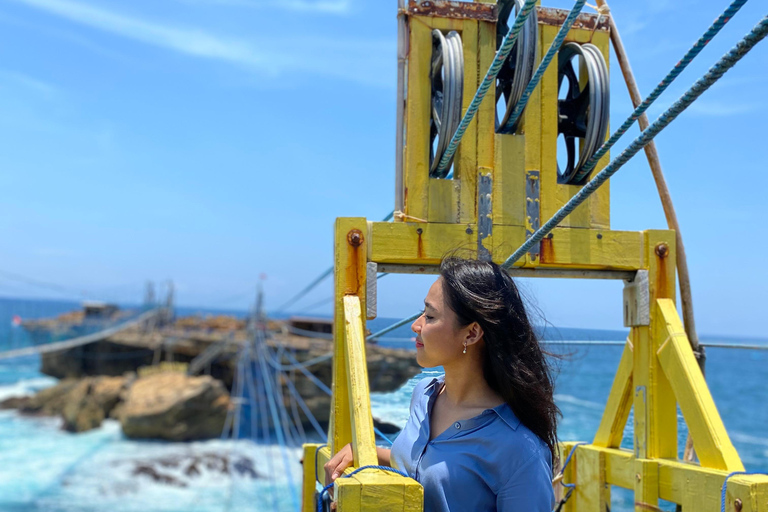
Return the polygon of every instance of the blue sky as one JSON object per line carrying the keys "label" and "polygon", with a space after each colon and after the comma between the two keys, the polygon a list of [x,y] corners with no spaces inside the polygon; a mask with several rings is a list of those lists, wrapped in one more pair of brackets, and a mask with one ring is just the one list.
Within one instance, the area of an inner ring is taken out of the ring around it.
{"label": "blue sky", "polygon": [[[1,0],[0,13],[0,269],[58,285],[73,293],[54,292],[0,275],[0,295],[61,298],[69,296],[138,302],[146,280],[175,280],[179,304],[237,309],[249,305],[258,276],[264,272],[268,306],[276,308],[331,263],[333,218],[360,215],[377,220],[393,209],[396,1],[354,2],[347,0],[179,0],[116,2],[85,0]],[[761,336],[767,285],[766,228],[761,216],[766,201],[765,138],[768,131],[768,43],[761,44],[656,140],[682,225],[692,274],[699,332]],[[649,91],[726,6],[724,1],[652,0],[611,2],[642,91]],[[560,326],[621,328],[621,283],[527,280],[523,284],[549,321]],[[630,230],[666,227],[651,176],[641,153],[612,180],[612,228]],[[766,14],[764,2],[751,0],[649,112],[653,119]],[[404,316],[418,309],[431,279],[395,275],[380,284],[379,311],[382,316]],[[631,110],[616,62],[612,62],[612,126],[617,126]],[[309,305],[330,295],[330,282],[299,304]],[[567,8],[567,1],[545,4]],[[313,311],[330,312],[328,304]]]}

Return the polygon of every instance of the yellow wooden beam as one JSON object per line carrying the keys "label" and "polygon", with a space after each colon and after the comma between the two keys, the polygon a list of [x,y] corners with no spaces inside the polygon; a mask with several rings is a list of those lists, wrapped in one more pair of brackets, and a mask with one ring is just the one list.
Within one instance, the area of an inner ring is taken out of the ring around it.
{"label": "yellow wooden beam", "polygon": [[630,339],[628,338],[625,345],[611,389],[602,418],[594,439],[593,445],[612,448],[618,448],[622,442],[624,429],[632,407],[632,399],[633,381],[632,377],[633,367],[633,347]]}
{"label": "yellow wooden beam", "polygon": [[689,428],[701,465],[705,467],[730,471],[743,471],[744,467],[737,452],[731,442],[696,360],[673,302],[668,299],[658,299],[656,303],[656,311],[661,320],[660,327],[666,335],[664,340],[657,352],[661,366],[673,389],[683,415]]}
{"label": "yellow wooden beam", "polygon": [[[475,257],[477,244],[476,225],[424,223],[413,222],[403,223],[372,222],[368,224],[369,259],[378,263],[436,265],[447,255],[455,251],[465,257]],[[645,267],[643,232],[610,231],[566,228],[555,228],[549,237],[542,241],[541,259],[534,265],[543,268],[627,270],[637,270]],[[493,261],[501,263],[526,240],[525,227],[519,226],[493,225],[493,235],[487,239],[485,245],[492,248]],[[515,266],[524,265],[522,261]]]}
{"label": "yellow wooden beam", "polygon": [[345,346],[346,350],[347,375],[352,433],[352,441],[354,457],[354,466],[359,467],[378,464],[375,443],[375,436],[371,411],[369,385],[365,352],[365,335],[359,297],[352,295],[343,297],[346,334]]}
{"label": "yellow wooden beam", "polygon": [[360,298],[361,308],[365,309],[367,248],[367,224],[365,218],[338,218],[335,225],[334,274],[334,343],[331,411],[329,427],[329,443],[334,453],[352,441],[351,411],[347,373],[347,352],[345,346],[345,336],[346,330],[343,297],[347,295],[355,295]]}

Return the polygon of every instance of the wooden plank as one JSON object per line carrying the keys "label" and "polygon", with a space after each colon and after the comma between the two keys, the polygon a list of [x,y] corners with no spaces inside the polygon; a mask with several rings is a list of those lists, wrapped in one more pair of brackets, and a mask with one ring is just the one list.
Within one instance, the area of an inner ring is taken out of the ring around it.
{"label": "wooden plank", "polygon": [[413,17],[409,26],[410,32],[408,64],[407,104],[405,114],[407,130],[404,161],[404,215],[427,220],[429,204],[429,127],[431,104],[431,86],[429,77],[431,64],[432,44],[431,28],[428,24],[429,18]]}
{"label": "wooden plank", "polygon": [[[460,192],[459,221],[463,223],[476,223],[477,200],[478,128],[479,117],[476,115],[475,119],[469,124],[456,153],[454,178],[460,183]],[[478,21],[466,20],[463,24],[461,32],[464,55],[464,86],[462,100],[462,116],[466,111],[479,85],[478,70]],[[483,51],[488,52],[491,48],[487,48]]]}
{"label": "wooden plank", "polygon": [[302,501],[301,512],[316,512],[315,490],[316,486],[316,455],[318,447],[323,446],[319,444],[304,444],[302,448],[303,450],[303,463]]}
{"label": "wooden plank", "polygon": [[343,296],[351,294],[357,295],[361,302],[361,308],[365,308],[367,248],[367,224],[365,218],[336,218],[334,237],[334,344],[331,411],[329,426],[329,442],[334,453],[352,441],[351,424],[345,341],[345,325]]}
{"label": "wooden plank", "polygon": [[454,223],[458,221],[459,211],[459,189],[461,184],[458,180],[435,179],[430,179],[428,183],[429,189],[429,206],[428,221],[438,223]]}
{"label": "wooden plank", "polygon": [[[370,260],[380,263],[423,265],[438,264],[445,255],[457,250],[466,257],[474,257],[476,249],[476,225],[424,223],[395,223],[373,222],[369,224],[369,248]],[[643,234],[639,232],[611,231],[564,228],[556,228],[542,244],[542,257],[536,268],[611,270],[638,270],[644,266],[644,247]],[[501,263],[525,241],[525,229],[521,226],[494,225],[492,236],[487,239],[485,245],[492,248],[493,261]],[[516,266],[521,266],[524,262],[518,262]]]}
{"label": "wooden plank", "polygon": [[[666,458],[677,459],[677,409],[674,393],[656,358],[656,352],[662,341],[659,326],[664,323],[652,312],[649,326],[637,326],[632,329],[632,339],[634,346],[634,355],[633,384],[635,388],[634,410],[635,426],[635,454],[637,458],[645,459]],[[674,233],[670,231],[650,230],[644,233],[645,262],[648,268],[649,291],[651,303],[658,298],[675,298],[675,280]]]}
{"label": "wooden plank", "polygon": [[525,136],[510,136],[498,134],[496,138],[495,149],[495,167],[493,175],[494,184],[493,191],[493,221],[495,225],[504,225],[525,226],[525,194]]}
{"label": "wooden plank", "polygon": [[375,443],[375,436],[371,412],[369,384],[365,352],[365,334],[359,296],[349,295],[343,298],[346,335],[345,345],[346,349],[347,376],[352,434],[352,441],[355,467],[378,464]]}
{"label": "wooden plank", "polygon": [[622,442],[624,429],[627,422],[632,405],[632,399],[633,381],[632,376],[634,359],[631,339],[628,338],[623,351],[600,424],[597,430],[593,443],[597,446],[613,448],[618,448]]}
{"label": "wooden plank", "polygon": [[635,480],[634,465],[634,457],[632,452],[628,450],[597,447],[592,446],[605,454],[606,482],[611,485],[615,485],[627,489],[633,489]]}
{"label": "wooden plank", "polygon": [[634,463],[635,479],[634,489],[635,493],[635,512],[646,512],[650,510],[658,510],[659,490],[659,464],[655,460],[643,459],[635,459]]}
{"label": "wooden plank", "polygon": [[744,467],[735,448],[732,444],[696,360],[673,302],[668,299],[658,299],[655,305],[656,315],[660,318],[659,329],[666,337],[657,352],[659,362],[676,396],[694,442],[697,454],[703,467],[731,471],[743,471]]}
{"label": "wooden plank", "polygon": [[577,483],[575,492],[576,510],[580,510],[596,512],[610,512],[610,486],[606,481],[605,453],[592,449],[587,446],[579,446],[575,454],[577,461],[576,471],[577,475],[576,479]]}

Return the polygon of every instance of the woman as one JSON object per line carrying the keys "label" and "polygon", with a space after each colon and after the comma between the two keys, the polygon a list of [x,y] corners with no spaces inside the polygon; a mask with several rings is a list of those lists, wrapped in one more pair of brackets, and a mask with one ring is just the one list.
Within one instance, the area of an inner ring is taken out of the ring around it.
{"label": "woman", "polygon": [[[403,470],[424,486],[424,512],[488,511],[511,512],[551,512],[554,506],[552,463],[556,458],[556,424],[559,411],[554,402],[551,371],[532,328],[516,286],[507,273],[495,263],[451,258],[442,261],[439,278],[430,288],[423,313],[411,326],[416,335],[417,361],[421,367],[443,366],[444,376],[420,380],[413,392],[408,422],[390,450],[377,447],[379,463]],[[324,466],[330,482],[336,479],[353,461],[351,445],[347,445]]]}

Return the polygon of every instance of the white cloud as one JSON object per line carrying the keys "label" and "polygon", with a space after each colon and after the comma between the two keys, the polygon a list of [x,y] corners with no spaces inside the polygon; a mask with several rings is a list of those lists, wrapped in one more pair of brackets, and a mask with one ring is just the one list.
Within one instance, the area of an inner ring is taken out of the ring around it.
{"label": "white cloud", "polygon": [[[369,85],[384,86],[391,85],[389,78],[394,67],[394,42],[382,41],[355,41],[308,37],[297,39],[254,41],[221,36],[201,29],[159,23],[121,14],[70,0],[14,0],[80,24],[147,44],[187,55],[230,63],[271,76],[287,72],[303,71],[346,79]],[[335,6],[340,9],[344,1],[312,2],[305,0],[288,0],[299,8],[303,5],[330,9]]]}

